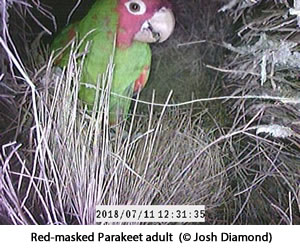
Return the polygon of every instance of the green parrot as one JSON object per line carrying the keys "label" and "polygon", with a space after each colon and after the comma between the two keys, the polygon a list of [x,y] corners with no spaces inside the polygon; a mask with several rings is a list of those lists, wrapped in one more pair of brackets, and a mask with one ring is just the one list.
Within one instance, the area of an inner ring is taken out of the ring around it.
{"label": "green parrot", "polygon": [[[114,61],[114,71],[111,89],[111,93],[116,93],[110,95],[109,112],[109,124],[116,124],[118,120],[126,118],[131,103],[130,99],[119,96],[131,97],[145,86],[148,78],[151,64],[151,52],[149,43],[162,42],[169,38],[173,31],[175,24],[175,20],[170,3],[166,0],[96,0],[89,12],[81,21],[72,24],[65,28],[53,41],[51,48],[57,52],[64,47],[76,36],[83,41],[79,51],[84,51],[88,41],[90,44],[84,60],[79,91],[79,98],[91,108],[94,104],[96,92],[95,88],[90,87],[91,84],[96,86],[99,76],[105,73],[106,69],[115,46]],[[63,66],[67,65],[70,49],[66,49],[55,62],[59,66]]]}

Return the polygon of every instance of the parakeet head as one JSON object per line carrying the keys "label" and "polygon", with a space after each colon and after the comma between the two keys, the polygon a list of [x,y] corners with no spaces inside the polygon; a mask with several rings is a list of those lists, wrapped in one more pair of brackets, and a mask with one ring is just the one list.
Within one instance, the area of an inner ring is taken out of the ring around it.
{"label": "parakeet head", "polygon": [[119,0],[117,10],[119,14],[119,23],[117,41],[118,46],[122,47],[126,47],[130,46],[133,41],[138,41],[148,43],[162,42],[166,40],[172,33],[174,29],[175,25],[175,19],[173,13],[171,9],[171,4],[166,0]]}

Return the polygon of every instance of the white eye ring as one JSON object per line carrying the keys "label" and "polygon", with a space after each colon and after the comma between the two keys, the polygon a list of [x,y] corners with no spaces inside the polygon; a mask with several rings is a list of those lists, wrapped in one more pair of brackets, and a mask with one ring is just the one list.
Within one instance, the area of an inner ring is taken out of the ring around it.
{"label": "white eye ring", "polygon": [[131,1],[127,1],[129,2],[125,3],[126,9],[127,7],[128,12],[134,15],[143,15],[146,11],[146,6],[143,1],[139,0],[133,0]]}

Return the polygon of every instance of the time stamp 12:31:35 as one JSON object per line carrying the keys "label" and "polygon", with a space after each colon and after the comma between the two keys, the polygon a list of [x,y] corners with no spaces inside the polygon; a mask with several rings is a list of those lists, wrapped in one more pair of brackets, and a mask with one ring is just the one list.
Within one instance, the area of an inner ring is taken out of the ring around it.
{"label": "time stamp 12:31:35", "polygon": [[145,206],[141,205],[118,205],[114,206],[97,206],[96,211],[96,222],[205,222],[205,206],[201,205],[149,205]]}

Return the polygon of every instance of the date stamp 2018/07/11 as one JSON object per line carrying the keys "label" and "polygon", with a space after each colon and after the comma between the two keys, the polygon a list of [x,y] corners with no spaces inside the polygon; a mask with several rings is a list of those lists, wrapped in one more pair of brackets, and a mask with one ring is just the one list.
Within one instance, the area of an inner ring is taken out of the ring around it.
{"label": "date stamp 2018/07/11", "polygon": [[96,207],[96,222],[118,223],[127,222],[205,222],[205,205],[115,205],[105,206],[101,205]]}

